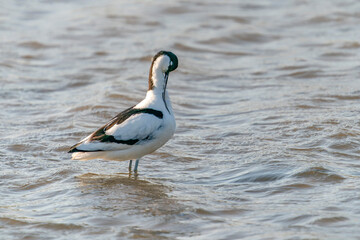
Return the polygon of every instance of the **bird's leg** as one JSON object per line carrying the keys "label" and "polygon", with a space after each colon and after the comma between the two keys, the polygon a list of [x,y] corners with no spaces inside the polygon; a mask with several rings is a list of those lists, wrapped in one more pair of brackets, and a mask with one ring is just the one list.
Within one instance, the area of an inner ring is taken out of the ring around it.
{"label": "bird's leg", "polygon": [[139,159],[137,159],[135,163],[134,172],[137,173],[138,166],[139,162]]}
{"label": "bird's leg", "polygon": [[132,160],[130,160],[129,163],[129,174],[131,172],[132,166]]}

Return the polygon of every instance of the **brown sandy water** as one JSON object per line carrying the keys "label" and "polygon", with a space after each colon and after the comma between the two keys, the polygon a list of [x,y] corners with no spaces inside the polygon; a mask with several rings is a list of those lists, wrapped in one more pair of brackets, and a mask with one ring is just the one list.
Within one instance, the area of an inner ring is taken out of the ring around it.
{"label": "brown sandy water", "polygon": [[[360,68],[359,60],[360,40],[360,3],[356,1],[304,1],[300,0],[278,1],[78,1],[3,1],[0,11],[0,170],[0,239],[360,239],[360,163],[359,138]],[[127,174],[127,162],[107,162],[99,160],[84,162],[71,161],[66,149],[121,111],[143,99],[147,86],[147,77],[152,55],[161,49],[170,50],[179,56],[180,65],[177,71],[171,74],[168,85],[177,119],[177,131],[173,139],[157,152],[141,159],[138,178]]]}

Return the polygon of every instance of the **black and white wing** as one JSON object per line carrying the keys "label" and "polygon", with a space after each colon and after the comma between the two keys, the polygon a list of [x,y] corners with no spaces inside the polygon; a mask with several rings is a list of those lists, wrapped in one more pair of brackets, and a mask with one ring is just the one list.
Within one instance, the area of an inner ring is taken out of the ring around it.
{"label": "black and white wing", "polygon": [[70,153],[77,152],[86,152],[109,151],[127,149],[133,145],[140,144],[151,139],[163,125],[163,112],[149,108],[138,109],[132,107],[120,113],[105,125],[72,147],[71,146]]}

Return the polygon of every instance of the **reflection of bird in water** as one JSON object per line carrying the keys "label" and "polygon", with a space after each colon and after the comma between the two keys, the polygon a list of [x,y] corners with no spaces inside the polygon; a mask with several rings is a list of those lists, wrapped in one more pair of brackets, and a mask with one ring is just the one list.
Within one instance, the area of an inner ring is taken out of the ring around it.
{"label": "reflection of bird in water", "polygon": [[[183,214],[188,207],[181,204],[169,194],[172,190],[172,188],[166,184],[164,184],[156,179],[147,178],[143,179],[137,174],[118,173],[114,174],[101,174],[87,173],[76,177],[81,194],[85,196],[91,196],[86,203],[90,209],[104,209],[119,213],[119,214],[112,215],[105,214],[104,218],[110,217],[109,221],[123,221],[122,216],[128,214],[128,211],[138,213],[138,216],[143,216],[149,214],[153,216],[160,215],[167,216],[172,215]],[[135,217],[134,222],[139,221],[138,217]],[[177,227],[179,223],[174,220],[174,223]],[[96,210],[94,214],[99,214]]]}
{"label": "reflection of bird in water", "polygon": [[160,51],[153,58],[150,70],[149,79],[149,87],[145,99],[136,105],[127,109],[120,113],[99,129],[88,136],[77,144],[71,147],[69,153],[72,153],[72,158],[79,160],[88,160],[97,158],[121,161],[130,160],[129,167],[129,171],[131,171],[132,163],[132,159],[136,159],[134,171],[137,172],[139,160],[143,156],[153,152],[167,142],[174,135],[176,124],[171,103],[166,89],[169,73],[177,68],[178,64],[178,60],[175,54],[165,51]]}

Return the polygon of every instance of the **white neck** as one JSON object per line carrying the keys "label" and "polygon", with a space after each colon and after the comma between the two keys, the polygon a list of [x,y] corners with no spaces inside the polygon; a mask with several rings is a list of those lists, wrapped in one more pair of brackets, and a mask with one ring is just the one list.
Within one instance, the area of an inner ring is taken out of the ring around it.
{"label": "white neck", "polygon": [[167,56],[161,56],[154,60],[153,62],[150,69],[149,80],[149,90],[162,91],[163,91],[166,86],[165,72],[169,72],[168,71],[170,63],[170,58]]}
{"label": "white neck", "polygon": [[170,99],[168,94],[165,90],[165,94],[163,99],[163,92],[159,91],[154,91],[155,89],[153,90],[149,90],[147,91],[145,99],[138,104],[137,103],[136,108],[152,108],[166,112],[170,111],[168,112],[173,115],[173,111]]}
{"label": "white neck", "polygon": [[[151,90],[163,92],[163,91],[166,86],[165,74],[162,70],[162,69],[155,65],[154,65],[151,70],[151,72],[149,78],[149,90]],[[151,89],[150,87],[151,84]]]}

